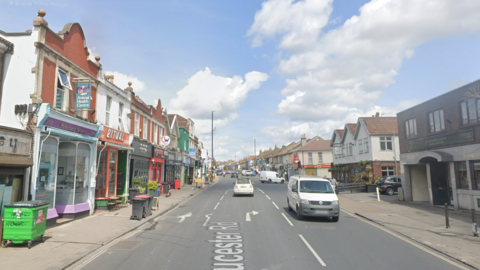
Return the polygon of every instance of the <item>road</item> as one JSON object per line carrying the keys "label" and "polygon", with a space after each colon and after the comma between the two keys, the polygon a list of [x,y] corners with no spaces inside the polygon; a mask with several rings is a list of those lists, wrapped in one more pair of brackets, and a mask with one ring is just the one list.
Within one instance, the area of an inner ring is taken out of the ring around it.
{"label": "road", "polygon": [[220,177],[219,182],[159,218],[147,227],[134,233],[127,239],[120,241],[84,262],[82,269],[123,269],[127,270],[152,269],[244,269],[267,270],[300,269],[304,270],[317,269],[459,269],[447,260],[410,244],[343,211],[337,224],[326,218],[297,220],[294,213],[288,211],[286,203],[287,184],[262,184],[254,178],[255,196],[232,197],[234,179],[227,177]]}

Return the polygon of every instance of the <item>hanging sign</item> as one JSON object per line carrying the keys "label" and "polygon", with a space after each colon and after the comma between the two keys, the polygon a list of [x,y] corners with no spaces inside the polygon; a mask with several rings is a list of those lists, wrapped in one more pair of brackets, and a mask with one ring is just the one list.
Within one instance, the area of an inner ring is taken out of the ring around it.
{"label": "hanging sign", "polygon": [[90,108],[91,90],[91,83],[77,83],[76,86],[76,91],[75,108],[78,109],[88,109]]}
{"label": "hanging sign", "polygon": [[160,144],[163,146],[165,146],[169,145],[170,141],[170,138],[167,136],[162,136],[160,140]]}

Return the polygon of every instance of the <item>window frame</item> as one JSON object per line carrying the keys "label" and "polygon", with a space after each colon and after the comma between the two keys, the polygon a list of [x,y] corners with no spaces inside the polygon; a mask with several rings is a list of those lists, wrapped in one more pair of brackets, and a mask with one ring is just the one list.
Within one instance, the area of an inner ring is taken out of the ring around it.
{"label": "window frame", "polygon": [[119,102],[119,106],[118,121],[118,129],[121,131],[125,131],[124,125],[123,124],[122,115],[123,117],[124,104]]}
{"label": "window frame", "polygon": [[[54,105],[53,107],[59,110],[67,111],[69,106],[68,101],[68,90],[72,90],[72,88],[69,80],[70,76],[69,72],[66,71],[66,70],[59,67],[56,73],[57,77],[55,91],[54,101]],[[59,91],[61,92],[60,95],[60,108],[57,107],[59,95]],[[62,74],[64,74],[66,78],[63,78]]]}
{"label": "window frame", "polygon": [[143,129],[142,136],[143,134],[142,138],[146,140],[147,139],[148,129],[148,120],[144,115],[143,117]]}
{"label": "window frame", "polygon": [[[416,138],[417,136],[416,118],[412,118],[405,121],[405,131],[406,137],[407,139]],[[413,131],[411,130],[413,127]]]}
{"label": "window frame", "polygon": [[364,138],[364,153],[369,153],[369,142],[368,138]]}
{"label": "window frame", "polygon": [[469,160],[470,166],[471,178],[470,182],[472,190],[480,190],[480,173],[478,179],[476,179],[475,174],[475,163],[480,163],[480,160],[471,160],[470,162]]}
{"label": "window frame", "polygon": [[153,123],[154,125],[154,129],[153,131],[154,135],[153,135],[154,137],[153,142],[156,144],[158,144],[158,127],[157,123]]}
{"label": "window frame", "polygon": [[[445,122],[443,108],[441,108],[428,112],[427,118],[429,122],[428,126],[429,130],[429,133],[439,133],[445,131]],[[439,125],[439,130],[437,130],[437,125]],[[438,113],[438,120],[437,117],[437,111]]]}
{"label": "window frame", "polygon": [[140,114],[136,112],[135,113],[135,120],[134,135],[139,137],[140,135],[139,131],[140,129]]}
{"label": "window frame", "polygon": [[322,152],[318,152],[318,164],[323,164],[323,153]]}
{"label": "window frame", "polygon": [[[382,166],[381,169],[382,173],[382,177],[386,177],[395,175],[395,170],[394,166]],[[386,172],[386,175],[384,175],[384,172]]]}
{"label": "window frame", "polygon": [[111,97],[107,95],[106,98],[106,115],[105,124],[106,126],[110,126],[110,119],[111,111],[112,97]]}
{"label": "window frame", "polygon": [[[380,145],[380,151],[393,151],[393,141],[392,136],[381,136],[379,137]],[[390,149],[388,149],[388,143],[390,143]],[[382,149],[382,146],[383,144],[385,149]],[[389,138],[391,139],[386,139]],[[383,138],[385,139],[382,139]]]}
{"label": "window frame", "polygon": [[[468,168],[467,161],[455,161],[454,164],[455,173],[456,183],[457,189],[468,190],[470,190],[470,188],[468,176]],[[458,165],[462,165],[463,163],[464,168],[464,172],[462,169],[465,179],[463,182],[466,183],[466,187],[463,185],[461,179],[460,181],[460,177],[461,177],[459,172],[460,166]]]}
{"label": "window frame", "polygon": [[358,141],[358,152],[359,154],[363,154],[364,149],[363,148],[363,139],[359,140]]}
{"label": "window frame", "polygon": [[308,152],[307,155],[308,153],[308,159],[309,163],[307,164],[313,164],[313,156],[312,152]]}

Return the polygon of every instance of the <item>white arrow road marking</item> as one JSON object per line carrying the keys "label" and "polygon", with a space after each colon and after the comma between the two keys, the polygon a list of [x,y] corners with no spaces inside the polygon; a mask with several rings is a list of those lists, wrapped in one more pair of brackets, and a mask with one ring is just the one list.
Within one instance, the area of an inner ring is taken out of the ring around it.
{"label": "white arrow road marking", "polygon": [[178,216],[176,217],[181,219],[180,220],[179,223],[183,222],[184,221],[186,217],[191,217],[192,215],[192,213],[190,212],[184,215]]}
{"label": "white arrow road marking", "polygon": [[203,223],[203,227],[204,225],[205,227],[208,222],[210,218],[210,215],[214,214],[212,213],[205,215],[206,219],[207,218],[204,224]]}
{"label": "white arrow road marking", "polygon": [[252,212],[247,212],[246,217],[246,221],[251,221],[250,214],[251,213],[254,215],[260,214],[258,213],[260,212],[253,211]]}
{"label": "white arrow road marking", "polygon": [[310,245],[300,233],[299,236],[305,244],[316,258],[322,266],[326,267],[326,265],[320,257]]}
{"label": "white arrow road marking", "polygon": [[294,226],[291,222],[286,216],[283,212],[282,214],[283,216],[291,226]]}

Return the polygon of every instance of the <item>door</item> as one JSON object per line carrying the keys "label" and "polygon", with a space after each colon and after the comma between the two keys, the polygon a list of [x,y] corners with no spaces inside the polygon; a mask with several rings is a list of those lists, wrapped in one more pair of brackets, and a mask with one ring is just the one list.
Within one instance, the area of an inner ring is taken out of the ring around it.
{"label": "door", "polygon": [[447,176],[447,168],[446,163],[435,162],[431,163],[430,162],[431,181],[433,200],[433,205],[444,205],[445,203],[449,203],[448,193]]}
{"label": "door", "polygon": [[290,204],[293,209],[295,209],[298,202],[299,197],[298,196],[298,180],[295,180],[292,184],[290,195]]}

